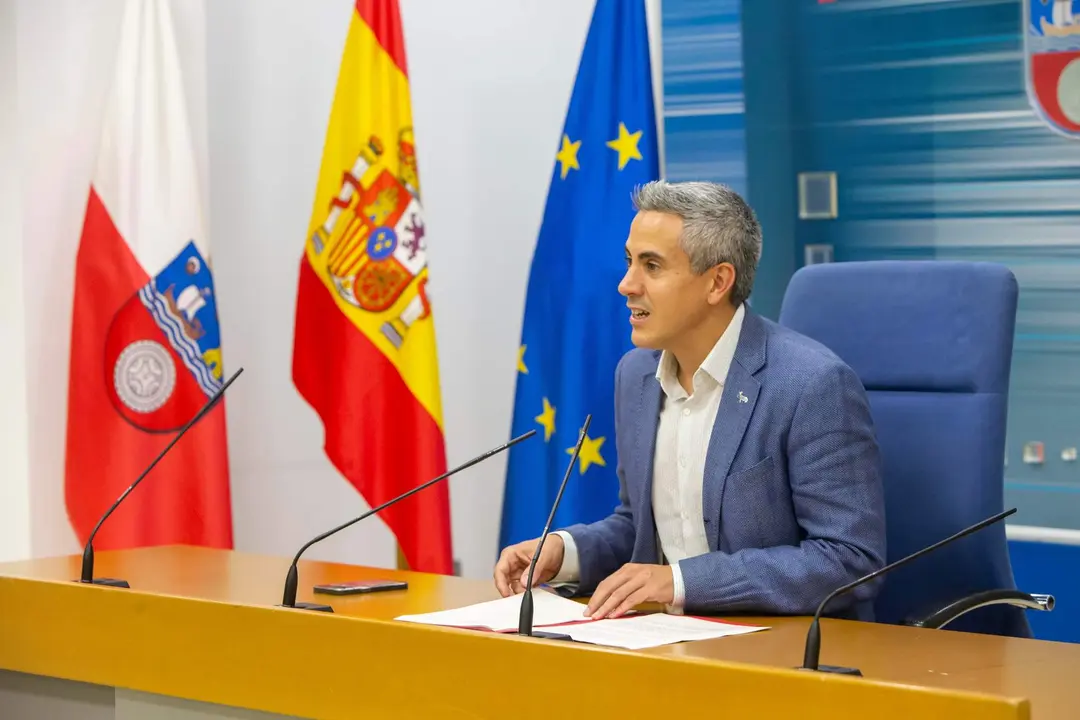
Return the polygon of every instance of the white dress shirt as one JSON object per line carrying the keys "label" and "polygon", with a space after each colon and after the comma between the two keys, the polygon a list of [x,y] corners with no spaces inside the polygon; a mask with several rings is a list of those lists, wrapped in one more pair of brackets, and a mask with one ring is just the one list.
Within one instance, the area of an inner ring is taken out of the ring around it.
{"label": "white dress shirt", "polygon": [[[706,457],[725,382],[738,343],[745,307],[739,305],[728,327],[693,376],[692,393],[687,393],[678,380],[676,359],[666,351],[662,353],[656,375],[665,396],[660,413],[653,464],[653,513],[663,560],[671,564],[675,596],[670,609],[679,609],[684,605],[685,591],[679,561],[709,552],[704,523],[702,497]],[[563,539],[565,548],[563,564],[551,584],[570,584],[579,580],[579,559],[575,541],[566,531],[555,531]]]}

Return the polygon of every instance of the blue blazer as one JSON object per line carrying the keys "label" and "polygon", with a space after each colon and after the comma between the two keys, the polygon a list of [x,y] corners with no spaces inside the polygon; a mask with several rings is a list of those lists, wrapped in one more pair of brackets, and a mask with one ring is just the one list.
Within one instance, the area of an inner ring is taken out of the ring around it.
{"label": "blue blazer", "polygon": [[[746,310],[737,348],[726,381],[708,448],[703,483],[703,517],[710,553],[681,561],[687,613],[736,612],[810,615],[829,592],[883,566],[885,555],[885,520],[881,462],[865,391],[855,372],[821,344]],[[620,502],[612,515],[598,522],[565,528],[576,541],[581,572],[576,594],[590,594],[602,580],[628,562],[653,564],[661,562],[652,508],[653,456],[663,394],[655,375],[661,352],[634,348],[621,359],[616,370],[615,420]],[[878,588],[876,581],[831,602],[825,614],[872,620],[872,602]]]}

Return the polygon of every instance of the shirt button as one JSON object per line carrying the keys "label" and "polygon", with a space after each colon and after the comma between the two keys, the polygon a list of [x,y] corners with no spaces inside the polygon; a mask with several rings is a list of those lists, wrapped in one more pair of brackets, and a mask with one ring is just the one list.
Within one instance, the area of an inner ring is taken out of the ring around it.
{"label": "shirt button", "polygon": [[691,410],[688,408],[684,408],[683,410],[683,414],[684,416],[688,416],[691,414]]}
{"label": "shirt button", "polygon": [[679,460],[679,466],[685,468],[687,464],[686,458],[684,457],[680,457]]}

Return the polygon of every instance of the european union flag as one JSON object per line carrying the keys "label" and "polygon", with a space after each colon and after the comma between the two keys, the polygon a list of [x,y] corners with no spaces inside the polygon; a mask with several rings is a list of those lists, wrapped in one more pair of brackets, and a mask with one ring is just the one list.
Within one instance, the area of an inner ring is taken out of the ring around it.
{"label": "european union flag", "polygon": [[633,216],[632,193],[635,187],[658,178],[659,168],[646,15],[644,0],[597,0],[556,156],[542,224],[531,267],[519,357],[512,436],[536,428],[538,437],[510,449],[499,547],[540,535],[587,414],[593,416],[576,468],[569,481],[552,528],[597,520],[609,515],[618,503],[614,425],[614,371],[621,356],[630,349],[629,310],[617,287],[626,270],[624,247]]}

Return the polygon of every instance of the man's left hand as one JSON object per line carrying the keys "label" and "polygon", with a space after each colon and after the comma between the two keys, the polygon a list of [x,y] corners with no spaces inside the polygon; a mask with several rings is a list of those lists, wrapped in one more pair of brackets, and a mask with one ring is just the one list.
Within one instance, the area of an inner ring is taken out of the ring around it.
{"label": "man's left hand", "polygon": [[594,619],[611,618],[622,616],[636,605],[646,602],[672,603],[674,599],[674,588],[672,570],[669,565],[635,564],[631,563],[625,565],[600,583],[590,599],[585,614]]}

